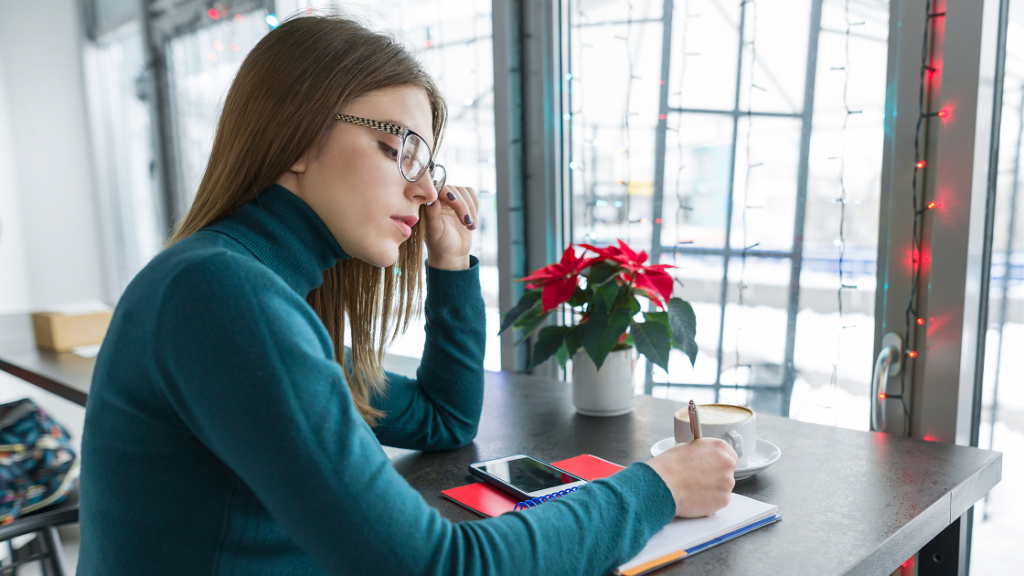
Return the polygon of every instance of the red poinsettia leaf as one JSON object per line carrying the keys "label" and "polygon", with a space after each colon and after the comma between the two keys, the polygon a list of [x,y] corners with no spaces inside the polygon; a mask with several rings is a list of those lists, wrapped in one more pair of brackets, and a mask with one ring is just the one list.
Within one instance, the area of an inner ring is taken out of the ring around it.
{"label": "red poinsettia leaf", "polygon": [[571,298],[577,287],[578,283],[578,276],[575,275],[570,278],[552,281],[545,285],[542,295],[542,304],[544,312],[551,310],[566,302]]}
{"label": "red poinsettia leaf", "polygon": [[637,254],[624,242],[620,239],[617,239],[618,244],[622,254],[630,260],[635,261],[637,258]]}
{"label": "red poinsettia leaf", "polygon": [[671,268],[676,268],[675,266],[666,264],[658,264],[654,265],[644,266],[644,270],[663,270]]}
{"label": "red poinsettia leaf", "polygon": [[600,248],[587,244],[579,244],[579,246],[596,253],[600,255],[602,259],[609,259],[619,261],[620,257],[620,251],[615,247]]}
{"label": "red poinsettia leaf", "polygon": [[552,266],[547,266],[536,271],[532,274],[519,279],[518,282],[537,280],[544,281],[542,283],[561,275],[551,270]]}
{"label": "red poinsettia leaf", "polygon": [[636,260],[636,264],[641,265],[648,259],[648,255],[647,255],[646,251],[641,251],[637,256]]}
{"label": "red poinsettia leaf", "polygon": [[578,259],[571,244],[563,253],[560,262],[560,267],[566,272],[574,266]]}
{"label": "red poinsettia leaf", "polygon": [[673,282],[672,277],[666,273],[661,271],[650,271],[637,275],[635,286],[648,292],[655,294],[662,299],[667,300],[671,297]]}

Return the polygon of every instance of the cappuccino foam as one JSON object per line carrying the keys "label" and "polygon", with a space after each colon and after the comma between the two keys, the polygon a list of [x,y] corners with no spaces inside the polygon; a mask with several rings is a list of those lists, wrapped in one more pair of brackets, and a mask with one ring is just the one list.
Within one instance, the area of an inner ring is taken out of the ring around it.
{"label": "cappuccino foam", "polygon": [[[700,421],[702,425],[717,425],[739,423],[744,421],[752,417],[752,411],[743,407],[715,404],[710,405],[699,405],[698,408]],[[677,411],[677,417],[682,420],[689,421],[689,417],[688,410],[684,408]]]}

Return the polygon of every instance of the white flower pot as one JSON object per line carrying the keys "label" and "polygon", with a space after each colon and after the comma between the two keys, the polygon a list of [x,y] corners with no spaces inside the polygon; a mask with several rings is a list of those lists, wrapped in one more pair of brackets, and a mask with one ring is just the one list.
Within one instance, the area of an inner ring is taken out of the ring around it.
{"label": "white flower pot", "polygon": [[618,416],[632,411],[634,394],[633,375],[636,358],[634,348],[610,352],[599,370],[582,348],[573,355],[573,402],[578,413],[590,416]]}

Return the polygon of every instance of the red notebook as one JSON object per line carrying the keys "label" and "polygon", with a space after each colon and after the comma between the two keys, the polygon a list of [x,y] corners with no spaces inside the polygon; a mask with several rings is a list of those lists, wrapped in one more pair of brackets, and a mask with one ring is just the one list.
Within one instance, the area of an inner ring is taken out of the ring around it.
{"label": "red notebook", "polygon": [[[443,495],[456,503],[484,516],[495,517],[513,510],[519,501],[484,482],[479,482],[442,491]],[[550,464],[589,481],[607,477],[625,468],[624,467],[592,455],[585,454]]]}

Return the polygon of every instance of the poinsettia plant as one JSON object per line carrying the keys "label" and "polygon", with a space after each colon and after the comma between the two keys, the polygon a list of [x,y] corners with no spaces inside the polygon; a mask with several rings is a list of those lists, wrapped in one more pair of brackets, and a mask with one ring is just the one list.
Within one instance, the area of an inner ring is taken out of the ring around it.
{"label": "poinsettia plant", "polygon": [[[546,266],[519,280],[527,282],[526,291],[515,307],[505,314],[499,334],[510,328],[519,329],[520,335],[517,344],[538,333],[528,371],[554,355],[564,369],[566,361],[582,348],[599,370],[609,352],[634,347],[650,361],[668,371],[669,352],[674,348],[682,350],[693,364],[698,350],[695,341],[696,318],[690,303],[671,297],[673,280],[665,270],[674,266],[660,264],[644,265],[648,257],[645,251],[637,253],[619,239],[618,245],[601,248],[587,244],[571,245],[565,250],[559,262]],[[548,326],[549,315],[563,307],[571,308],[574,324]],[[661,310],[642,313],[642,320],[636,319],[642,307],[636,296],[646,297]],[[582,249],[582,257],[577,254],[577,248]]]}

